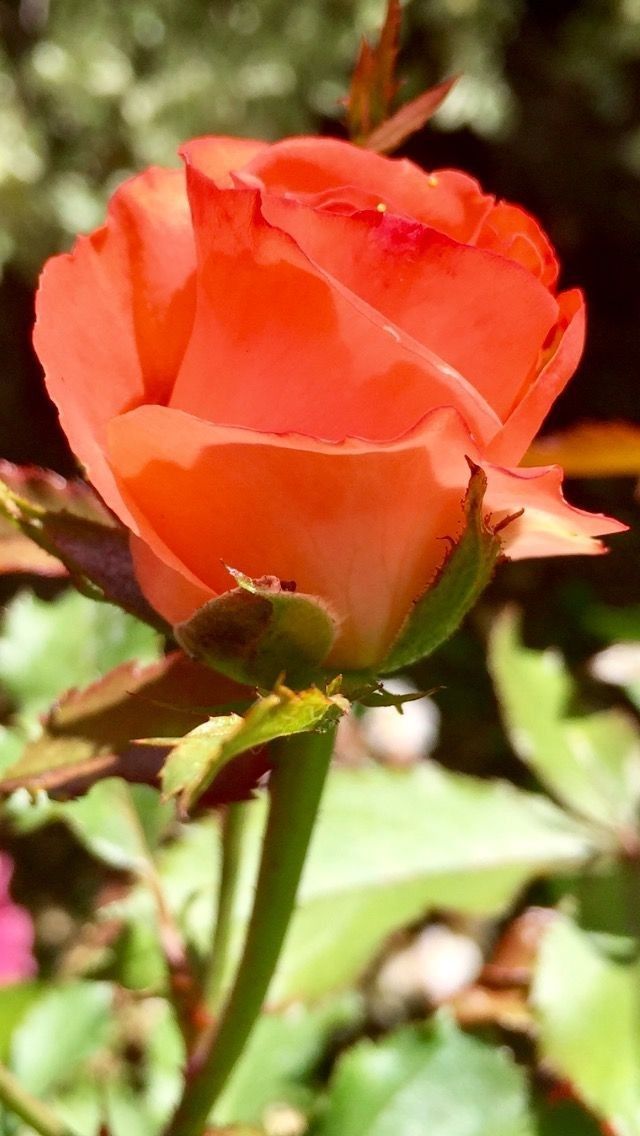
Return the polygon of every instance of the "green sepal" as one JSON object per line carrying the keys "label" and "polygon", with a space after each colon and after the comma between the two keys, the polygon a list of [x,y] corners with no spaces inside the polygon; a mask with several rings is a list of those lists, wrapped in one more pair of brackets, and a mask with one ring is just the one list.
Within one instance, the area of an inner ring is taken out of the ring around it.
{"label": "green sepal", "polygon": [[297,693],[280,684],[272,692],[257,699],[243,717],[235,714],[216,717],[199,726],[177,742],[165,764],[161,776],[164,795],[179,797],[182,810],[186,812],[193,806],[228,762],[241,754],[262,746],[278,738],[325,729],[337,721],[349,708],[349,703],[340,695],[330,695],[315,687]]}
{"label": "green sepal", "polygon": [[188,619],[174,628],[176,639],[188,654],[237,681],[270,690],[282,675],[290,687],[301,689],[320,679],[320,668],[335,639],[336,625],[327,610],[317,598],[287,590],[287,584],[271,576],[253,580],[234,570],[228,569],[239,586],[206,603]]}
{"label": "green sepal", "polygon": [[391,649],[379,668],[380,674],[389,674],[409,666],[430,654],[452,635],[491,579],[496,565],[501,555],[501,542],[498,534],[510,518],[491,528],[483,511],[483,501],[487,483],[486,475],[481,468],[470,462],[471,476],[464,503],[466,522],[462,536],[452,547],[435,581],[415,604]]}

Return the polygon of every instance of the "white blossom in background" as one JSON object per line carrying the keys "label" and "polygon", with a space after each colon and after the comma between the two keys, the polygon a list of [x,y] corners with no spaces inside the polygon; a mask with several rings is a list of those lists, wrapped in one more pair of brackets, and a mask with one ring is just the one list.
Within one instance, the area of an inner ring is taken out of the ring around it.
{"label": "white blossom in background", "polygon": [[469,935],[453,930],[445,924],[432,924],[417,935],[409,945],[391,955],[383,964],[376,980],[376,993],[381,1002],[388,1007],[418,998],[432,1005],[438,1005],[448,1001],[476,980],[483,966],[483,954],[478,942]]}

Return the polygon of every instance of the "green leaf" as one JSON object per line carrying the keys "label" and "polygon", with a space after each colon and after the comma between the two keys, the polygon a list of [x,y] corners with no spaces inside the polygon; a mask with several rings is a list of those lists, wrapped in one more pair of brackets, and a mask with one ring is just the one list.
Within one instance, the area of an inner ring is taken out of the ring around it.
{"label": "green leaf", "polygon": [[158,657],[160,646],[159,636],[142,623],[114,607],[97,604],[73,591],[65,592],[53,601],[43,602],[27,591],[16,596],[6,609],[0,641],[0,683],[17,706],[22,721],[33,718],[65,690],[92,681],[113,667],[127,660],[150,661]]}
{"label": "green leaf", "polygon": [[269,689],[283,676],[289,685],[298,689],[308,685],[317,677],[320,665],[327,656],[335,637],[335,623],[318,599],[287,590],[286,583],[269,576],[255,581],[230,569],[239,586],[204,605],[191,618],[174,629],[177,640],[188,654],[240,682]]}
{"label": "green leaf", "polygon": [[99,782],[83,797],[79,800],[55,806],[54,816],[68,824],[80,841],[97,858],[115,868],[132,871],[145,875],[152,863],[152,857],[173,820],[173,808],[162,800],[158,791],[146,785],[129,785],[123,780],[110,778]]}
{"label": "green leaf", "polygon": [[432,764],[421,764],[409,770],[393,771],[374,766],[358,770],[336,769],[329,780],[303,879],[297,908],[271,994],[275,1001],[296,997],[314,998],[348,983],[362,971],[389,934],[437,908],[479,915],[504,914],[523,886],[533,878],[588,861],[595,852],[589,833],[542,797],[517,790],[509,784],[452,774]]}
{"label": "green leaf", "polygon": [[166,630],[166,624],[150,605],[139,588],[130,551],[128,531],[103,509],[72,511],[56,502],[41,501],[17,492],[0,476],[0,515],[43,550],[61,561],[78,589],[92,598],[116,604],[132,615],[161,630]]}
{"label": "green leaf", "polygon": [[532,994],[532,999],[539,1025],[539,1049],[542,1060],[561,1078],[569,1081],[574,1091],[590,1109],[609,1123],[618,1136],[640,1136],[640,965],[636,962],[626,964],[611,958],[595,940],[582,932],[567,919],[559,916],[545,936],[539,953]]}
{"label": "green leaf", "polygon": [[[545,799],[502,783],[483,781],[447,772],[434,765],[421,765],[408,770],[394,771],[374,766],[358,769],[334,768],[330,775],[302,882],[297,908],[270,996],[271,1004],[317,998],[348,984],[362,972],[391,932],[410,924],[435,908],[482,916],[503,915],[525,885],[538,876],[575,869],[591,860],[596,850],[590,832]],[[196,949],[205,952],[211,939],[211,895],[215,890],[218,828],[210,822],[191,822],[179,841],[159,851],[157,863],[168,904]],[[249,806],[241,879],[234,914],[232,956],[239,951],[253,896],[254,878],[267,802],[262,797]],[[151,918],[149,899],[138,891],[113,911],[116,916],[140,920]]]}
{"label": "green leaf", "polygon": [[505,1050],[489,1046],[460,1032],[445,1018],[431,1024],[402,1029],[378,1044],[366,1041],[354,1047],[341,1059],[331,1085],[327,1112],[317,1128],[317,1136],[406,1136],[428,1132],[438,1136],[533,1136],[535,1130],[529,1112],[525,1075],[506,1054]]}
{"label": "green leaf", "polygon": [[281,737],[325,728],[338,719],[348,708],[348,703],[339,695],[329,696],[315,687],[298,693],[280,685],[270,694],[258,698],[243,717],[234,714],[212,719],[197,728],[177,743],[162,771],[162,784],[166,796],[180,796],[182,808],[187,810],[195,803],[220,771],[232,758]]}
{"label": "green leaf", "polygon": [[483,513],[483,500],[486,487],[486,476],[480,468],[473,467],[465,502],[466,524],[462,537],[452,548],[437,579],[416,603],[397,639],[380,668],[380,674],[387,674],[407,667],[432,653],[453,634],[490,580],[501,552],[501,543],[497,531],[489,528]]}
{"label": "green leaf", "polygon": [[517,614],[507,609],[496,621],[490,639],[489,661],[508,734],[515,751],[557,798],[583,816],[620,834],[635,826],[640,794],[640,738],[635,722],[621,711],[613,710],[579,716],[570,710],[576,687],[556,651],[537,652],[523,647],[520,640]]}
{"label": "green leaf", "polygon": [[10,1052],[11,1038],[16,1028],[28,1009],[42,995],[42,984],[33,981],[11,984],[0,987],[0,1061],[6,1064]]}
{"label": "green leaf", "polygon": [[348,1027],[352,1028],[362,1018],[362,1001],[354,992],[311,1009],[299,1003],[289,1007],[282,1015],[266,1014],[261,1016],[241,1060],[215,1108],[215,1121],[219,1124],[241,1123],[260,1124],[269,1105],[284,1104],[306,1110],[312,1103],[311,1078],[332,1036]]}
{"label": "green leaf", "polygon": [[49,989],[37,1003],[26,1013],[14,1034],[12,1044],[11,1066],[25,1088],[36,1095],[48,1096],[54,1091],[72,1085],[81,1065],[104,1044],[108,1033],[112,1009],[112,988],[107,983],[93,982],[75,982],[67,985]]}

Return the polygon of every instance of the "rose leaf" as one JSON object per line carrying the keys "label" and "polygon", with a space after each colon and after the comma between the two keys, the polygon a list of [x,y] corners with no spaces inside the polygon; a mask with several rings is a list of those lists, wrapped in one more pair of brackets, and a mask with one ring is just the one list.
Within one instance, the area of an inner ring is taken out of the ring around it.
{"label": "rose leaf", "polygon": [[[142,594],[135,576],[127,531],[117,523],[90,492],[85,493],[76,486],[67,492],[60,487],[59,496],[55,496],[54,475],[43,472],[37,495],[15,477],[8,479],[0,468],[0,516],[46,553],[60,561],[71,577],[78,590],[94,599],[114,603],[138,618],[165,632],[167,627]],[[19,485],[20,493],[13,489],[12,482]]]}
{"label": "rose leaf", "polygon": [[186,811],[194,804],[226,764],[233,758],[282,737],[325,728],[336,721],[348,709],[349,703],[339,695],[330,696],[315,687],[297,693],[280,684],[272,693],[258,698],[243,717],[233,714],[216,717],[201,725],[177,743],[165,765],[162,774],[162,784],[166,796],[179,796],[182,808]]}
{"label": "rose leaf", "polygon": [[[195,728],[210,712],[244,709],[254,694],[179,653],[175,653],[145,666],[134,660],[124,663],[85,688],[69,690],[55,704],[43,721],[40,735],[27,743],[20,758],[5,770],[0,781],[0,793],[7,794],[21,788],[31,791],[45,790],[53,796],[67,798],[87,791],[94,782],[105,777],[119,776],[131,782],[155,783],[169,748],[162,741]],[[159,743],[155,747],[134,745],[134,739],[147,737],[152,732]]]}

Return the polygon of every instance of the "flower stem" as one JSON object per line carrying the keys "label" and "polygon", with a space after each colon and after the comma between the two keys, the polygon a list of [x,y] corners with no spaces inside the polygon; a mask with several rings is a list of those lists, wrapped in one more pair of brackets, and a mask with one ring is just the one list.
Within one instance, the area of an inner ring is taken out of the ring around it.
{"label": "flower stem", "polygon": [[219,1011],[221,995],[226,974],[231,940],[234,908],[238,888],[242,846],[248,811],[246,802],[235,802],[228,806],[222,823],[222,860],[219,884],[216,922],[206,989],[206,998],[209,1008],[215,1013]]}
{"label": "flower stem", "polygon": [[294,908],[297,890],[332,753],[334,734],[332,730],[322,734],[309,733],[274,743],[275,761],[269,785],[270,804],[254,903],[243,954],[234,984],[215,1035],[193,1056],[182,1100],[168,1129],[168,1136],[202,1136],[208,1116],[243,1050],[261,1009],[277,963]]}
{"label": "flower stem", "polygon": [[15,1114],[41,1136],[77,1136],[74,1132],[43,1103],[30,1095],[22,1086],[14,1075],[4,1066],[0,1064],[0,1100],[9,1110]]}

